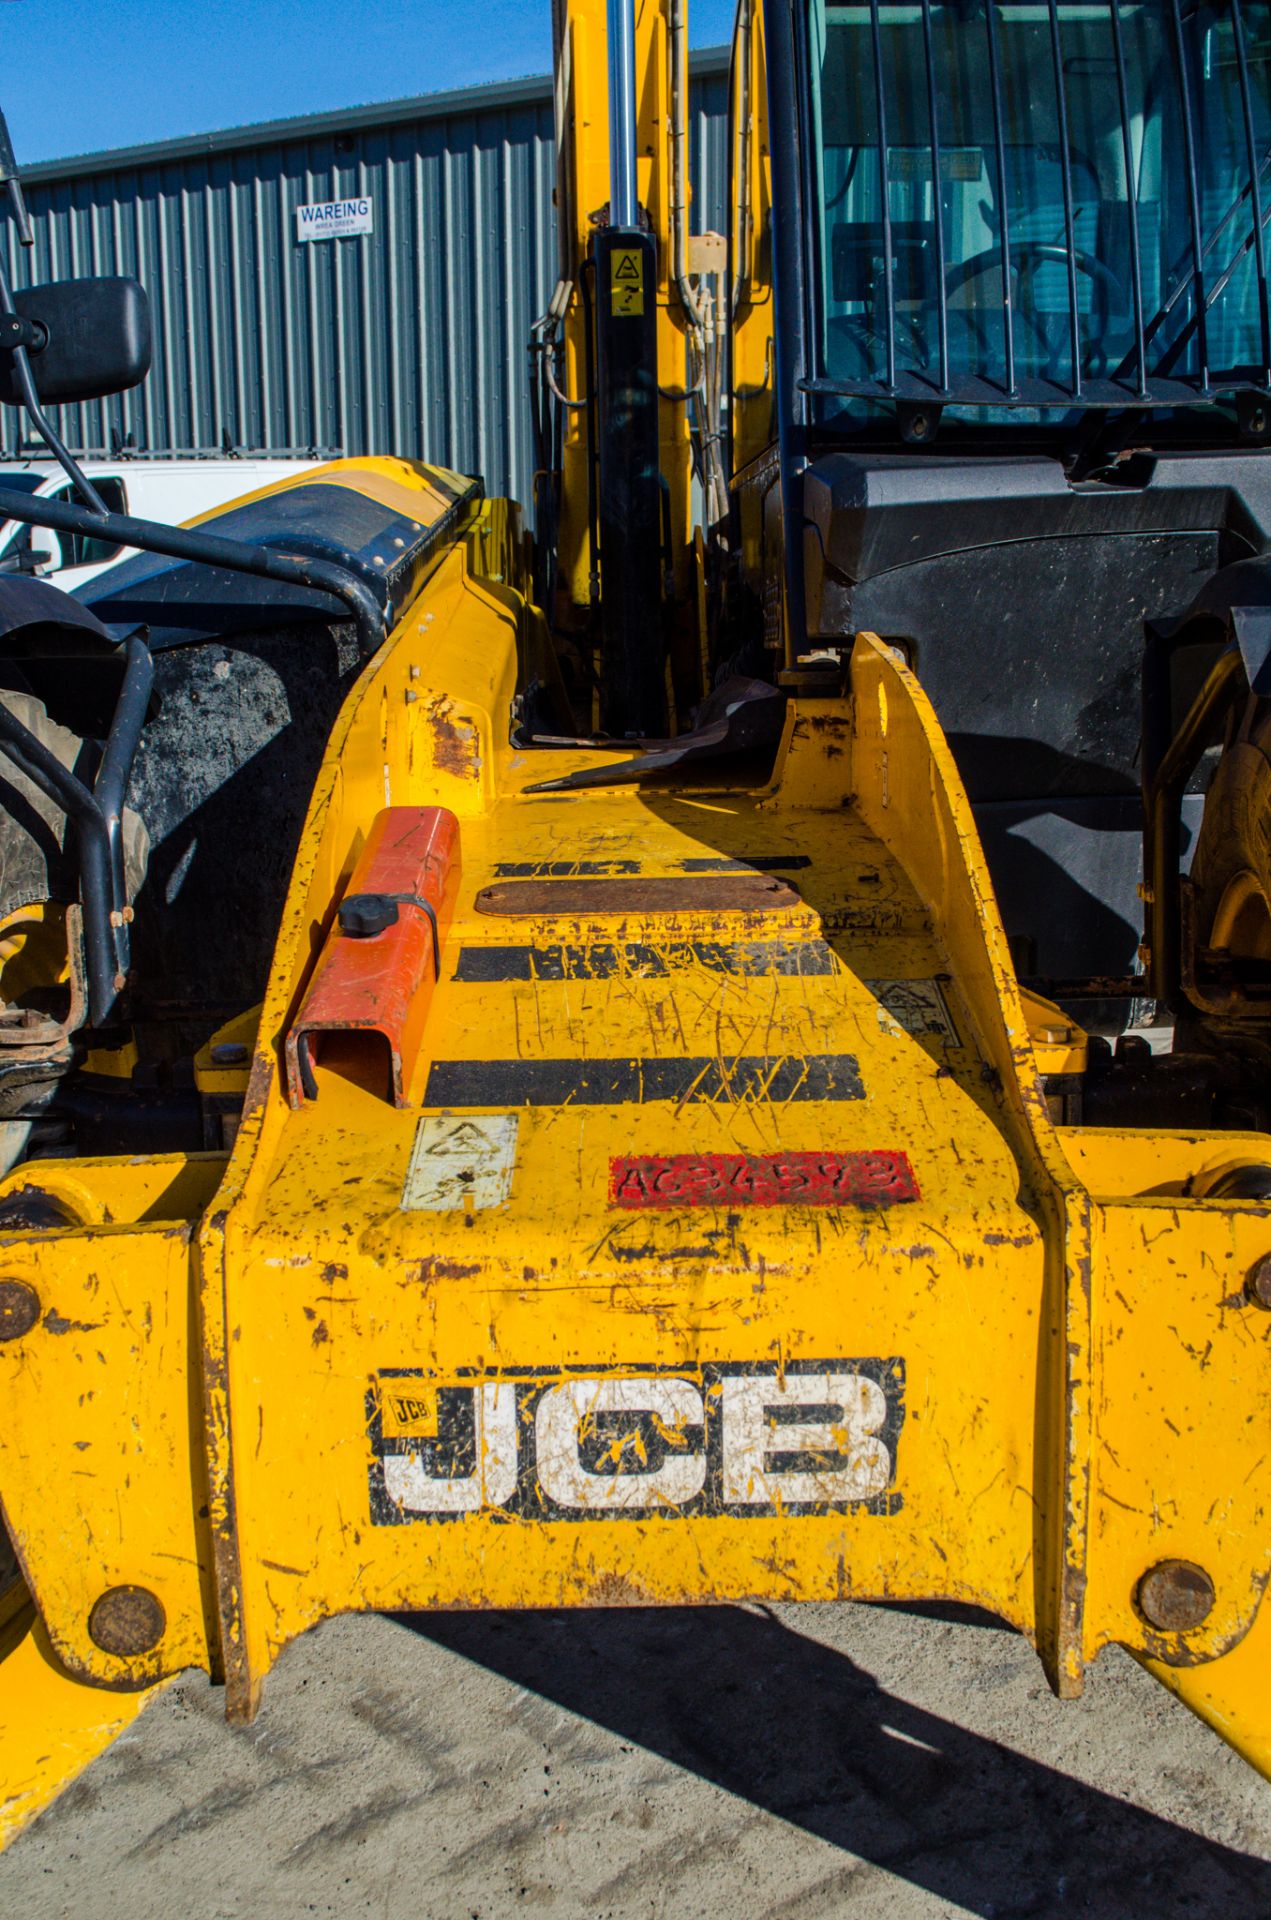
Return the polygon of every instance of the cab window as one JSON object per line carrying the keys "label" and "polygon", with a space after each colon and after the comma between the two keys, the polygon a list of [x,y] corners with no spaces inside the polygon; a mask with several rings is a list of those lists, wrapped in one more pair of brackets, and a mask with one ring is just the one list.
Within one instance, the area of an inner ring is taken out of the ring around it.
{"label": "cab window", "polygon": [[911,374],[947,398],[969,397],[978,383],[1023,398],[1029,380],[1070,392],[1092,381],[1121,382],[1132,400],[1144,379],[1187,381],[1203,393],[1218,372],[1265,383],[1271,318],[1262,234],[1271,198],[1271,13],[1264,1],[1152,0],[944,0],[899,4],[808,0],[824,372],[856,390]]}

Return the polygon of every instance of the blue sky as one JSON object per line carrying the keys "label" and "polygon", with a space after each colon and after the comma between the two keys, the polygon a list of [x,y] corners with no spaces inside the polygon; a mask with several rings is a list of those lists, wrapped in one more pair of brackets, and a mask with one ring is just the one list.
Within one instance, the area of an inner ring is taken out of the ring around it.
{"label": "blue sky", "polygon": [[[479,0],[478,5],[442,0],[0,0],[0,97],[20,163],[548,71],[551,53],[550,0]],[[689,0],[691,44],[719,45],[730,38],[734,0]]]}

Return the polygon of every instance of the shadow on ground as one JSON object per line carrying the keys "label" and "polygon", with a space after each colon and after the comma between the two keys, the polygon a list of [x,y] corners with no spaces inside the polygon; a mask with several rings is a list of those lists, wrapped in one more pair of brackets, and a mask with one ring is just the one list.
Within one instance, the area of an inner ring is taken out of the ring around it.
{"label": "shadow on ground", "polygon": [[[724,1608],[398,1616],[400,1624],[828,1842],[984,1920],[1054,1913],[1096,1915],[1101,1919],[1271,1915],[1271,1864],[1213,1842],[888,1693],[843,1654],[798,1633],[767,1612]],[[923,1613],[993,1630],[1001,1623],[976,1610],[923,1607]]]}

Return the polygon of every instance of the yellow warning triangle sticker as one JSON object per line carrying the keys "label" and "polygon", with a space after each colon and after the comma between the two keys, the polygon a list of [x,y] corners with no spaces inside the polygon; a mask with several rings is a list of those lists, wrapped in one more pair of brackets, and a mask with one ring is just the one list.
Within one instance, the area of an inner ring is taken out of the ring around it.
{"label": "yellow warning triangle sticker", "polygon": [[627,253],[620,256],[613,270],[613,282],[640,281],[639,256],[633,253]]}

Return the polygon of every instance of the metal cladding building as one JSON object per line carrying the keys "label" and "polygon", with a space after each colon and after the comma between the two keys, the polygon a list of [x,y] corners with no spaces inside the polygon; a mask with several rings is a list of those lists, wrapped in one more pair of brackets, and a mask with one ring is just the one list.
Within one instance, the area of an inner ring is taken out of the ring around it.
{"label": "metal cladding building", "polygon": [[[13,285],[95,274],[134,274],[150,296],[155,340],[153,369],[139,390],[113,399],[53,410],[74,451],[107,454],[124,442],[145,453],[398,453],[484,476],[488,491],[529,499],[532,467],[526,355],[530,326],[547,304],[555,279],[553,101],[545,77],[424,96],[46,163],[23,172],[36,245],[20,247],[12,221],[3,224]],[[693,56],[690,125],[694,231],[724,228],[727,53],[713,50]],[[22,416],[4,408],[0,455],[16,453]]]}

